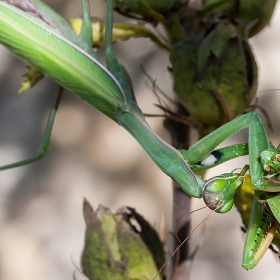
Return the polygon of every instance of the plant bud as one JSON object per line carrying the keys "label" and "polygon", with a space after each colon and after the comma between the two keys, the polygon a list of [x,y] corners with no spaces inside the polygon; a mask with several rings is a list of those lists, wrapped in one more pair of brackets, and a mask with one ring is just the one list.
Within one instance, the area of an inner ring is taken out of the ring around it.
{"label": "plant bud", "polygon": [[31,66],[27,66],[27,73],[26,73],[23,75],[24,79],[21,84],[22,86],[20,90],[19,89],[19,93],[22,93],[29,89],[37,84],[37,82],[41,80],[44,76],[41,72],[37,71],[36,69]]}

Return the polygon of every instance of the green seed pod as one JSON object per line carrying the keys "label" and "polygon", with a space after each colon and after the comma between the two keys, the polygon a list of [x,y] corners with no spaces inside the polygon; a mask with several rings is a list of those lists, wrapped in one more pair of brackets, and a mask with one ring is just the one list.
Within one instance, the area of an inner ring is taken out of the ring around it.
{"label": "green seed pod", "polygon": [[204,134],[216,128],[240,114],[247,108],[255,94],[257,83],[257,67],[250,46],[247,41],[242,38],[235,26],[226,22],[220,22],[206,32],[206,36],[202,38],[191,38],[174,46],[170,55],[170,61],[173,67],[174,85],[174,89],[180,102],[188,111],[193,119],[206,127],[205,131],[199,131]]}
{"label": "green seed pod", "polygon": [[130,224],[120,215],[111,213],[110,209],[104,207],[100,205],[95,212],[88,202],[84,201],[83,213],[86,224],[85,245],[82,256],[82,268],[85,275],[91,280],[107,279],[126,280],[132,280],[152,279],[158,272],[155,262],[150,251],[145,244],[138,233],[134,231]]}
{"label": "green seed pod", "polygon": [[147,21],[148,19],[155,20],[159,20],[160,22],[162,15],[163,15],[167,14],[175,5],[176,4],[180,4],[181,2],[185,2],[187,1],[175,0],[115,0],[115,7],[120,10],[124,13],[127,14],[133,14],[138,15],[146,19]]}
{"label": "green seed pod", "polygon": [[213,12],[217,13],[221,13],[225,15],[229,18],[233,18],[237,20],[246,25],[253,21],[257,21],[252,27],[249,32],[250,38],[258,33],[264,28],[266,27],[270,20],[274,10],[275,6],[277,0],[241,0],[237,1],[229,0],[205,0],[204,5],[202,11],[207,11],[213,13]]}

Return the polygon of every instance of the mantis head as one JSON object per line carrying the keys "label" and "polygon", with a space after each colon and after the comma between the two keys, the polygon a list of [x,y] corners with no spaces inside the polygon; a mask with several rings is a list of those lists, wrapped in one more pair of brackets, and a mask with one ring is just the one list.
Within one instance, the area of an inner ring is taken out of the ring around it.
{"label": "mantis head", "polygon": [[245,166],[242,170],[240,174],[236,173],[227,173],[214,177],[207,181],[203,188],[202,194],[204,201],[209,208],[219,213],[225,213],[231,210],[234,202],[234,197],[236,192],[238,188],[242,186],[245,180],[245,174],[248,170],[248,166]]}
{"label": "mantis head", "polygon": [[268,149],[264,151],[263,151],[260,156],[261,160],[261,164],[264,170],[270,174],[274,173],[274,174],[279,172],[280,168],[280,154],[278,150],[274,149]]}

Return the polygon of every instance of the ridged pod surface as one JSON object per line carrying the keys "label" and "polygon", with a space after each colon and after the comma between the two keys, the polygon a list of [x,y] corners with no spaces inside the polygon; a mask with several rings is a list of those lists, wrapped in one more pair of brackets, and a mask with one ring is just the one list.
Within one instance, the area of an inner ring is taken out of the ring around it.
{"label": "ridged pod surface", "polygon": [[257,83],[257,66],[249,44],[238,31],[234,25],[226,21],[220,20],[219,22],[206,29],[203,36],[192,37],[175,45],[172,50],[170,56],[170,61],[172,65],[174,80],[174,88],[180,102],[188,111],[193,119],[203,124],[206,128],[204,134],[216,128],[240,114],[248,106],[255,94]]}

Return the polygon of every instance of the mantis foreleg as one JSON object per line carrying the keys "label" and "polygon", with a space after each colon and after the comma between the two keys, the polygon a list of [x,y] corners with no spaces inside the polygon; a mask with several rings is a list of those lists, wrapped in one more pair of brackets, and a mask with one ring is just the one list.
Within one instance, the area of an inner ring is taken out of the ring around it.
{"label": "mantis foreleg", "polygon": [[247,155],[249,154],[248,143],[243,143],[245,144],[238,144],[214,150],[204,159],[200,161],[195,163],[191,163],[189,162],[187,157],[188,151],[184,150],[179,150],[182,155],[188,162],[190,169],[195,172],[204,170],[209,169],[228,161],[235,158]]}
{"label": "mantis foreleg", "polygon": [[189,164],[194,164],[207,158],[215,148],[225,140],[239,131],[246,128],[250,129],[253,124],[260,119],[261,120],[260,116],[253,112],[251,112],[236,118],[230,122],[220,127],[197,142],[186,152],[186,159]]}
{"label": "mantis foreleg", "polygon": [[270,245],[272,241],[277,227],[277,223],[274,218],[263,210],[263,206],[254,198],[253,200],[253,204],[251,216],[248,226],[248,229],[246,234],[246,238],[244,246],[242,264],[243,268],[250,269],[254,268],[263,256]]}

